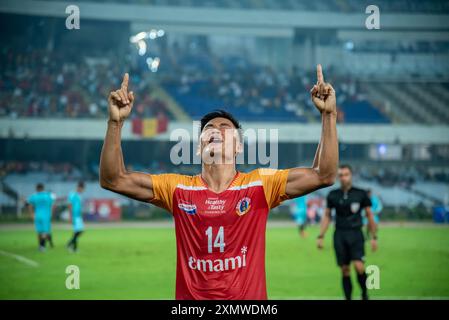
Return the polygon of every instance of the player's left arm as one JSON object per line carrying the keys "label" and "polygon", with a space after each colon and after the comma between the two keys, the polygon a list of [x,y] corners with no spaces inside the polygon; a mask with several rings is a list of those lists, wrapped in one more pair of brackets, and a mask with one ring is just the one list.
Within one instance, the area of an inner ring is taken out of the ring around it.
{"label": "player's left arm", "polygon": [[365,208],[366,217],[368,220],[368,228],[371,235],[371,245],[372,251],[376,251],[377,249],[377,228],[374,220],[372,211],[370,207],[368,206],[366,207]]}
{"label": "player's left arm", "polygon": [[73,216],[72,205],[71,203],[68,203],[67,208],[68,209],[70,218],[74,217]]}
{"label": "player's left arm", "polygon": [[27,202],[26,205],[27,206],[30,217],[34,220],[34,207],[31,203]]}
{"label": "player's left arm", "polygon": [[311,97],[314,104],[321,114],[322,129],[321,134],[321,139],[317,148],[312,167],[308,168],[293,168],[289,170],[286,188],[286,194],[291,198],[298,197],[324,187],[330,186],[334,184],[338,168],[338,143],[336,125],[337,114],[336,103],[336,96],[335,91],[332,86],[324,81],[321,65],[317,65],[317,84],[311,89]]}

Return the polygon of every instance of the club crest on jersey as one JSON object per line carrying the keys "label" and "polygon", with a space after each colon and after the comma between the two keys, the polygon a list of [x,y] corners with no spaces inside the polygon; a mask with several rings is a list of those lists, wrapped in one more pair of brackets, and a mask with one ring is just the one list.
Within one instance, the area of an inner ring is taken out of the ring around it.
{"label": "club crest on jersey", "polygon": [[197,210],[197,206],[194,204],[179,203],[178,205],[178,209],[179,208],[185,212],[190,215],[192,215],[196,214]]}
{"label": "club crest on jersey", "polygon": [[251,199],[247,197],[243,197],[237,204],[236,209],[236,213],[240,216],[244,215],[245,214],[250,210],[251,206]]}
{"label": "club crest on jersey", "polygon": [[350,207],[352,212],[353,213],[357,213],[360,207],[360,203],[356,202],[357,203],[351,203]]}

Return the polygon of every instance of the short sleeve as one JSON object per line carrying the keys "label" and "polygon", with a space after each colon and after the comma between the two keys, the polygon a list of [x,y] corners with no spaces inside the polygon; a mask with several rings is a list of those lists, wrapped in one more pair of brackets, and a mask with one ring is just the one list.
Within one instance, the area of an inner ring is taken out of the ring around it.
{"label": "short sleeve", "polygon": [[286,192],[286,187],[289,170],[285,169],[280,170],[278,169],[262,168],[257,170],[261,179],[267,203],[270,209],[276,207],[282,203],[283,201],[288,199]]}
{"label": "short sleeve", "polygon": [[332,200],[331,193],[329,193],[326,199],[326,207],[329,209],[333,209],[335,206]]}
{"label": "short sleeve", "polygon": [[173,199],[173,194],[175,190],[177,185],[182,181],[182,175],[174,174],[158,174],[154,175],[151,175],[152,181],[152,185],[153,193],[154,197],[149,202],[168,211],[172,213]]}
{"label": "short sleeve", "polygon": [[372,205],[372,203],[367,193],[368,192],[363,191],[363,195],[364,193],[362,200],[361,206],[362,208],[371,207]]}

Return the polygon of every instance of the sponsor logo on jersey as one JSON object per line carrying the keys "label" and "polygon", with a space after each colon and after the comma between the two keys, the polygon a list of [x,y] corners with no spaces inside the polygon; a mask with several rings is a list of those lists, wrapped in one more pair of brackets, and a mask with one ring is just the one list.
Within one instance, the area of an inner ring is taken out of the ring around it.
{"label": "sponsor logo on jersey", "polygon": [[246,257],[248,250],[248,246],[243,246],[240,251],[240,254],[235,256],[221,259],[205,259],[197,258],[190,256],[188,260],[188,265],[190,269],[205,272],[221,272],[225,271],[234,270],[246,267]]}
{"label": "sponsor logo on jersey", "polygon": [[355,213],[353,214],[357,213],[360,207],[360,203],[356,202],[357,203],[351,203],[350,207],[352,212],[353,213]]}
{"label": "sponsor logo on jersey", "polygon": [[178,208],[179,208],[185,212],[190,215],[192,215],[196,214],[197,210],[197,206],[195,204],[180,203],[178,204]]}
{"label": "sponsor logo on jersey", "polygon": [[237,204],[236,209],[236,213],[240,216],[244,215],[245,214],[250,210],[251,206],[251,199],[247,197],[243,197]]}
{"label": "sponsor logo on jersey", "polygon": [[205,205],[207,206],[205,210],[205,213],[223,213],[226,202],[226,200],[219,199],[215,198],[209,198],[205,200]]}

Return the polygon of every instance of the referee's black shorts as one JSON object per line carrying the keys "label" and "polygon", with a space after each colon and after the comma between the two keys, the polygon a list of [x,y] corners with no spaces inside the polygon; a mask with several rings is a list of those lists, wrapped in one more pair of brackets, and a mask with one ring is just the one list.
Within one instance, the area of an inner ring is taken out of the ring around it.
{"label": "referee's black shorts", "polygon": [[336,255],[337,263],[340,266],[345,265],[349,265],[351,261],[364,261],[365,257],[364,242],[364,237],[363,233],[361,229],[336,229],[334,233],[334,247]]}

